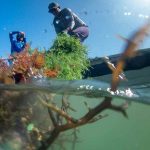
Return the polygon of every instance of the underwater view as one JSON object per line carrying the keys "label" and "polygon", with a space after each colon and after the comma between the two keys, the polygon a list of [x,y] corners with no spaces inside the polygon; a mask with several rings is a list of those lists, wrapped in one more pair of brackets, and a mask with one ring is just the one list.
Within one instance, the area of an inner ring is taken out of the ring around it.
{"label": "underwater view", "polygon": [[116,0],[88,0],[84,2],[77,0],[68,1],[35,0],[17,1],[5,0],[0,7],[1,20],[0,29],[0,150],[148,150],[150,147],[150,116],[150,58],[150,27],[149,0],[134,0],[130,1]]}

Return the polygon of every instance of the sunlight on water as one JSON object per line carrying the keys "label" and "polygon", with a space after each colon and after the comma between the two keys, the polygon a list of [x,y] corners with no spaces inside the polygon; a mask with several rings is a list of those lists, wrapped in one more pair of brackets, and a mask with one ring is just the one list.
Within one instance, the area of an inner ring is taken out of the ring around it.
{"label": "sunlight on water", "polygon": [[[145,95],[145,97],[142,93],[144,93],[144,90],[147,91],[150,89],[150,85],[147,81],[147,83],[148,84],[144,85],[133,86],[129,85],[133,88],[132,89],[126,86],[122,87],[121,87],[115,92],[111,91],[110,88],[110,84],[106,82],[95,80],[72,80],[68,81],[64,80],[49,80],[42,78],[40,79],[34,79],[31,84],[15,85],[0,85],[0,90],[16,90],[20,91],[27,90],[40,91],[54,93],[58,94],[62,94],[66,93],[69,95],[80,95],[86,97],[95,98],[99,98],[107,96],[113,97],[117,97],[124,100],[135,101],[143,103],[150,103],[149,96],[150,95]],[[143,92],[141,93],[138,92],[141,90],[143,90]],[[148,96],[147,98],[146,100],[146,96]]]}

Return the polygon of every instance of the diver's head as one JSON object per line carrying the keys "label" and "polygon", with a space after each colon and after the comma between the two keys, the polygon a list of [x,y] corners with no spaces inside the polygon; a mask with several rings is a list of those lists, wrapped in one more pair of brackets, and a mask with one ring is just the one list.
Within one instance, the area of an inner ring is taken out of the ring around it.
{"label": "diver's head", "polygon": [[57,3],[51,2],[53,3],[50,3],[48,7],[49,11],[47,12],[54,14],[52,15],[56,15],[60,12],[61,8],[60,10],[60,5]]}

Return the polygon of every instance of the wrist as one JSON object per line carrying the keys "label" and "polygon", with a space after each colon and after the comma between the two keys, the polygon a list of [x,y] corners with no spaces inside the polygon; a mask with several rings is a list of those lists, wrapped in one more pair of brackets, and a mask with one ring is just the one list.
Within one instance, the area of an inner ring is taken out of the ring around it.
{"label": "wrist", "polygon": [[71,29],[71,27],[69,27],[68,26],[67,31],[70,31]]}

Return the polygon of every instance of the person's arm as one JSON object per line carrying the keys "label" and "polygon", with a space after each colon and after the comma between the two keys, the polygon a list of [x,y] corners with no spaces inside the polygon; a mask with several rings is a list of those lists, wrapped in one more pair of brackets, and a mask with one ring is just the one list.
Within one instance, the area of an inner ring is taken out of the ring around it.
{"label": "person's arm", "polygon": [[73,11],[72,13],[71,9],[66,9],[68,10],[68,14],[70,21],[68,25],[68,27],[72,30],[75,25],[75,19],[74,21]]}
{"label": "person's arm", "polygon": [[26,38],[25,36],[23,40],[24,44],[22,48],[25,48],[26,46]]}
{"label": "person's arm", "polygon": [[68,23],[68,24],[65,30],[68,31],[72,30],[75,25],[75,23],[73,13],[71,10],[72,9],[65,8],[64,10],[65,18]]}
{"label": "person's arm", "polygon": [[58,26],[54,24],[56,34],[57,33],[58,34],[62,32],[62,30],[61,30],[59,26],[58,28]]}
{"label": "person's arm", "polygon": [[18,31],[12,31],[14,32],[9,32],[10,43],[11,42],[15,41],[14,40],[14,39],[13,35],[16,34],[21,33]]}
{"label": "person's arm", "polygon": [[64,22],[64,26],[63,27],[57,23],[55,22],[58,21],[54,19],[53,23],[55,28],[55,30],[57,34],[62,33],[66,33],[70,32],[73,28],[75,24],[75,23],[72,11],[70,9],[66,8],[65,8],[61,11],[62,15],[61,17],[63,17],[59,20],[62,20]]}

